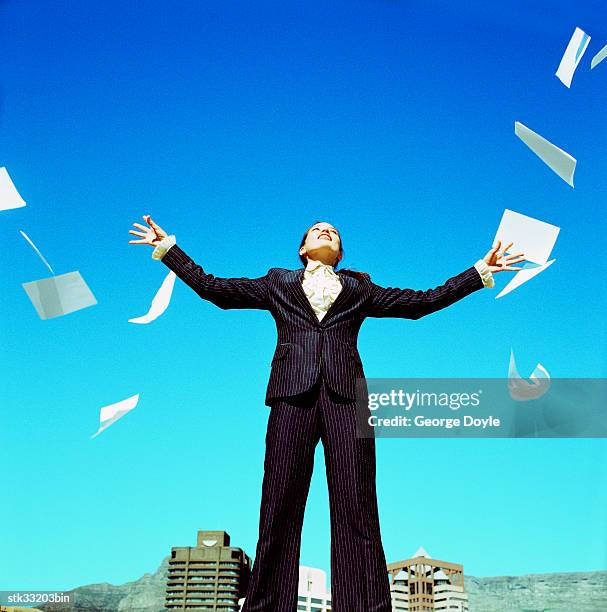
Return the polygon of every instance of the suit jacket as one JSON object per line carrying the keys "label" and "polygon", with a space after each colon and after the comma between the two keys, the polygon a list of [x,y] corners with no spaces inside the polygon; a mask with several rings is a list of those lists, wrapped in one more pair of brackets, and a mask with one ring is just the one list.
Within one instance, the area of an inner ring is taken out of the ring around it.
{"label": "suit jacket", "polygon": [[443,285],[427,291],[382,287],[370,281],[360,281],[338,271],[343,288],[320,322],[304,293],[302,284],[304,269],[270,268],[265,276],[257,278],[220,278],[207,273],[176,245],[166,252],[161,261],[201,297],[224,309],[268,309],[276,321],[278,336],[264,403],[269,406],[274,398],[296,395],[312,387],[321,373],[330,388],[344,397],[352,400],[356,398],[356,378],[364,378],[363,366],[357,348],[358,331],[366,317],[394,317],[417,319],[448,306],[484,286],[480,275],[474,266],[447,280]]}

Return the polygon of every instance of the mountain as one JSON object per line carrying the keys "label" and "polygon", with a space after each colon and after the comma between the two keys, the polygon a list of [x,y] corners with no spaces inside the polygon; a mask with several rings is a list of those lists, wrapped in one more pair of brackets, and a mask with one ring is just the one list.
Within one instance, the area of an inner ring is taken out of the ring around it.
{"label": "mountain", "polygon": [[164,601],[169,558],[167,555],[163,560],[158,569],[153,574],[147,573],[137,580],[119,585],[114,585],[107,583],[100,583],[79,587],[73,590],[73,604],[54,604],[44,605],[39,608],[44,612],[165,612]]}
{"label": "mountain", "polygon": [[[523,576],[477,577],[466,575],[464,579],[470,602],[470,612],[607,612],[607,571],[541,574],[531,574]],[[106,583],[93,584],[73,589],[74,605],[59,604],[40,606],[42,612],[166,612],[164,606],[164,595],[169,557],[165,557],[155,574],[146,573],[141,579],[116,586]]]}
{"label": "mountain", "polygon": [[470,612],[607,612],[607,571],[600,572],[578,572],[539,574],[532,574],[515,577],[508,576],[479,578],[472,576],[464,576],[465,590],[469,593]]}

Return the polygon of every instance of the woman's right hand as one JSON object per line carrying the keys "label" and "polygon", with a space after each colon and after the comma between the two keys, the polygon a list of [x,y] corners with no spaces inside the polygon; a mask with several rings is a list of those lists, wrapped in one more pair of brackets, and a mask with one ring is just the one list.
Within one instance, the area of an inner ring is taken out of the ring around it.
{"label": "woman's right hand", "polygon": [[129,233],[142,238],[141,240],[130,240],[129,244],[147,244],[152,246],[155,248],[159,244],[161,240],[167,237],[167,233],[151,219],[150,215],[146,215],[142,217],[148,225],[148,227],[138,223],[132,223],[140,231],[133,230],[129,230]]}

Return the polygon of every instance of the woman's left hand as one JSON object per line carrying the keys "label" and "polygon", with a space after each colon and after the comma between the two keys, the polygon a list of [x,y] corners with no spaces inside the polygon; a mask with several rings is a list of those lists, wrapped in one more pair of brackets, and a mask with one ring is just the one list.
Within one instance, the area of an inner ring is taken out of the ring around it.
{"label": "woman's left hand", "polygon": [[500,249],[501,241],[497,241],[496,245],[490,250],[488,252],[484,258],[484,260],[488,265],[491,272],[495,273],[503,271],[518,271],[522,269],[511,265],[526,260],[523,253],[507,255],[504,254],[512,247],[513,243],[511,243],[503,249]]}

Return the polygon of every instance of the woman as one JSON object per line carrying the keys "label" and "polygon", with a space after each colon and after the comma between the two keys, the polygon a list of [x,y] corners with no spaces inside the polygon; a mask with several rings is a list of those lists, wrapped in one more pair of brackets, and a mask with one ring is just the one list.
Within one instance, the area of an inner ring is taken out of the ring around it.
{"label": "woman", "polygon": [[356,379],[365,377],[356,345],[358,332],[365,317],[398,317],[416,319],[445,307],[484,286],[493,286],[492,273],[521,269],[511,266],[525,259],[523,254],[505,256],[498,242],[482,260],[439,287],[425,291],[379,287],[364,273],[335,269],[344,254],[339,231],[328,222],[317,222],[304,233],[298,254],[305,267],[294,270],[272,268],[260,278],[219,278],[207,273],[177,246],[175,239],[145,215],[146,226],[134,222],[136,229],[128,232],[140,238],[129,243],[155,246],[152,258],[159,259],[198,294],[221,308],[252,308],[269,310],[276,321],[278,336],[265,402],[270,408],[267,430],[258,543],[243,612],[294,612],[297,608],[298,568],[303,517],[313,467],[314,451],[319,439],[323,442],[330,501],[332,611],[337,612],[391,612],[391,602],[387,568],[381,539],[375,487],[375,439],[356,436]]}

